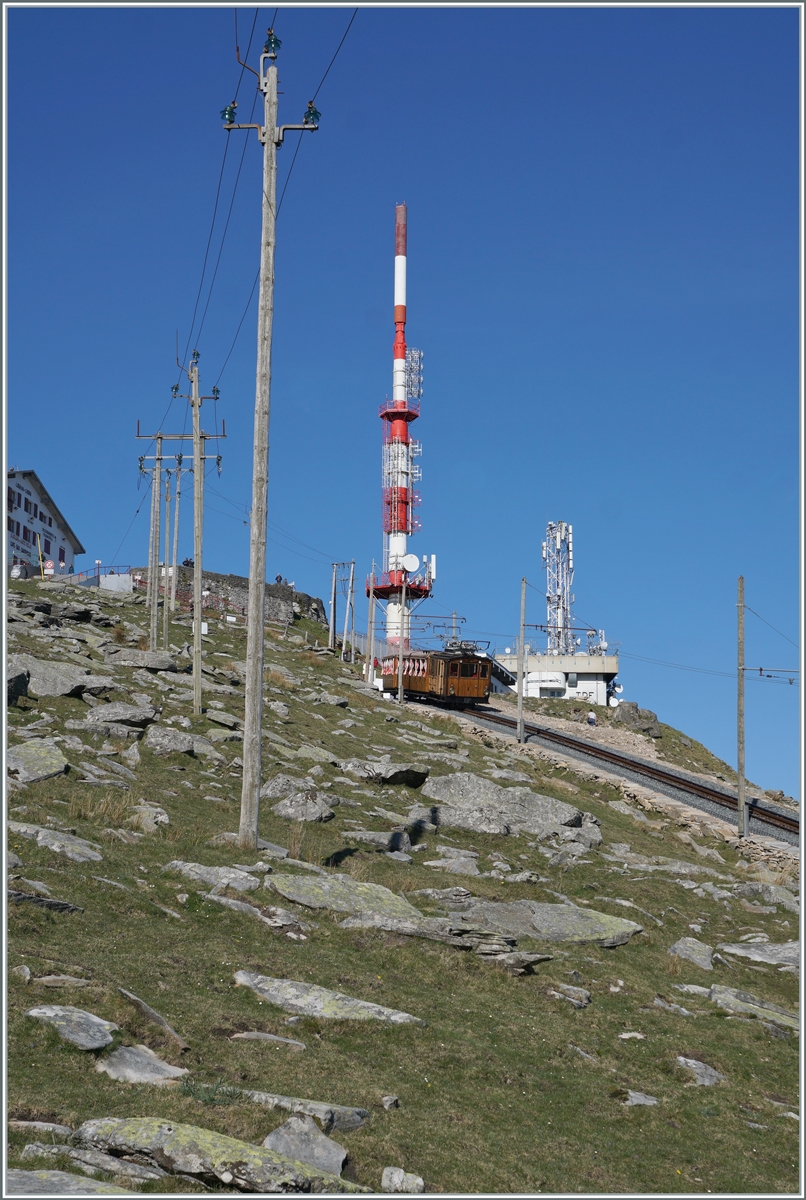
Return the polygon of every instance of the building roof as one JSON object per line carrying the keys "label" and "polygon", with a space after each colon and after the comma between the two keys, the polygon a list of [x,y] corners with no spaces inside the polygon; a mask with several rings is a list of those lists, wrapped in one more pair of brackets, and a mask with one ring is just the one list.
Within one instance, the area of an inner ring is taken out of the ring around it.
{"label": "building roof", "polygon": [[54,518],[59,523],[72,547],[74,554],[83,554],[87,552],[80,542],[62,513],[39,478],[34,470],[8,470],[8,478],[12,479],[21,476],[31,482],[32,486],[36,489],[41,500],[45,502]]}

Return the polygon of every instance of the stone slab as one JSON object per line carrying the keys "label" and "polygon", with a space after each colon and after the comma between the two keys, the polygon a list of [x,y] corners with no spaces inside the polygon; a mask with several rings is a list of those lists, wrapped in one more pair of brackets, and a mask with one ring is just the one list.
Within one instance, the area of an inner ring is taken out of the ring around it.
{"label": "stone slab", "polygon": [[587,908],[583,909],[569,904],[551,904],[528,900],[504,902],[474,900],[473,905],[456,918],[457,925],[463,922],[478,924],[516,938],[527,937],[540,941],[561,942],[580,944],[591,943],[607,948],[624,944],[635,934],[642,932],[643,927],[635,922]]}
{"label": "stone slab", "polygon": [[694,1085],[699,1086],[712,1086],[724,1080],[726,1077],[704,1062],[678,1055],[677,1062],[680,1066],[690,1071],[694,1076]]}
{"label": "stone slab", "polygon": [[62,1039],[83,1050],[95,1050],[104,1048],[112,1042],[112,1032],[119,1030],[119,1026],[73,1006],[43,1005],[28,1010],[25,1015],[53,1026]]}
{"label": "stone slab", "polygon": [[96,1071],[109,1075],[113,1080],[135,1084],[149,1084],[153,1086],[163,1086],[173,1084],[181,1077],[190,1073],[187,1069],[173,1066],[161,1059],[149,1047],[142,1045],[122,1046],[105,1057],[100,1058],[96,1063]]}
{"label": "stone slab", "polygon": [[43,1196],[72,1195],[82,1196],[99,1194],[136,1196],[141,1193],[128,1190],[113,1184],[58,1170],[42,1170],[30,1171],[19,1169],[8,1169],[6,1176],[7,1195]]}
{"label": "stone slab", "polygon": [[198,883],[202,883],[211,888],[232,888],[240,892],[250,892],[260,887],[260,879],[245,872],[230,867],[210,866],[175,859],[164,867],[162,871],[178,873]]}
{"label": "stone slab", "polygon": [[7,774],[18,782],[25,783],[35,783],[63,774],[67,770],[68,764],[67,760],[55,744],[40,739],[36,739],[8,749],[6,756]]}
{"label": "stone slab", "polygon": [[414,1024],[425,1026],[425,1022],[407,1013],[351,997],[314,984],[265,976],[240,970],[235,973],[236,985],[249,987],[263,999],[289,1012],[326,1019],[375,1020],[388,1024]]}
{"label": "stone slab", "polygon": [[311,908],[318,908],[355,915],[376,914],[419,922],[423,915],[405,900],[381,885],[358,881],[345,874],[331,874],[315,878],[276,873],[266,878],[265,886],[292,902]]}
{"label": "stone slab", "polygon": [[697,939],[692,937],[683,937],[670,947],[668,953],[709,971],[713,969],[712,962],[713,947],[701,942]]}
{"label": "stone slab", "polygon": [[36,840],[37,844],[60,854],[75,862],[102,861],[102,856],[96,848],[96,844],[73,835],[27,823],[12,821],[8,821],[8,832],[18,834],[24,837]]}
{"label": "stone slab", "polygon": [[799,1030],[799,1016],[782,1007],[763,1000],[745,991],[715,984],[709,991],[709,999],[721,1008],[733,1013],[745,1014],[776,1023],[795,1030]]}
{"label": "stone slab", "polygon": [[300,1162],[334,1175],[340,1175],[348,1154],[343,1146],[321,1132],[311,1116],[304,1114],[294,1114],[280,1126],[271,1132],[264,1140],[262,1145],[296,1162]]}
{"label": "stone slab", "polygon": [[783,943],[740,943],[732,944],[724,943],[717,945],[719,950],[734,956],[747,958],[756,962],[773,965],[798,965],[800,960],[800,944],[794,941]]}

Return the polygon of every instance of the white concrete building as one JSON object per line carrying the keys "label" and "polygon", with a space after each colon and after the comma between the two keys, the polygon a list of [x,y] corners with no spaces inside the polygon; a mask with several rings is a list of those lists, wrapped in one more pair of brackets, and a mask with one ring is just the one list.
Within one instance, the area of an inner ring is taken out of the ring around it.
{"label": "white concrete building", "polygon": [[[618,671],[618,655],[579,653],[571,655],[528,653],[526,660],[526,675],[524,695],[528,697],[573,699],[600,705],[617,705],[616,690],[621,690],[616,683]],[[497,661],[517,676],[518,662],[517,654],[497,653]]]}
{"label": "white concrete building", "polygon": [[25,564],[38,574],[41,562],[43,570],[47,562],[52,562],[54,575],[74,573],[74,558],[86,552],[59,509],[34,471],[11,469],[7,475],[7,548],[9,569],[15,564]]}

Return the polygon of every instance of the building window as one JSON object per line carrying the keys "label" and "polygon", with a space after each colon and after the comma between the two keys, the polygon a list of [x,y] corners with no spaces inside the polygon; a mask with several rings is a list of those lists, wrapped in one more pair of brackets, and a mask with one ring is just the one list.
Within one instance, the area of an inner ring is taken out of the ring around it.
{"label": "building window", "polygon": [[59,557],[59,562],[63,564],[65,561],[65,551],[64,547],[60,547],[59,552],[58,559]]}
{"label": "building window", "polygon": [[48,517],[48,526],[51,527],[52,527],[53,521],[52,522],[52,517]]}
{"label": "building window", "polygon": [[20,523],[18,520],[16,523],[16,536],[19,537],[20,535]]}
{"label": "building window", "polygon": [[27,514],[31,512],[31,502],[26,498],[24,501],[24,510]]}
{"label": "building window", "polygon": [[23,498],[21,492],[17,491],[16,496],[17,494],[17,507],[22,507]]}
{"label": "building window", "polygon": [[9,487],[7,490],[7,499],[8,507],[9,511],[13,510],[15,502],[15,494],[14,489]]}
{"label": "building window", "polygon": [[450,665],[449,673],[451,677],[457,677],[459,673],[459,666],[458,662],[451,662]]}
{"label": "building window", "polygon": [[7,531],[14,535],[15,525],[15,520],[11,517],[7,517]]}
{"label": "building window", "polygon": [[36,503],[34,503],[33,506],[33,515],[35,519],[38,515],[38,507]]}
{"label": "building window", "polygon": [[478,664],[474,662],[466,662],[461,664],[461,669],[460,673],[462,678],[473,678],[477,677],[478,669]]}
{"label": "building window", "polygon": [[45,538],[43,541],[44,549],[45,554],[49,555],[51,551],[51,544],[49,539]]}
{"label": "building window", "polygon": [[27,526],[23,526],[22,535],[23,541],[30,542],[31,538],[30,531]]}

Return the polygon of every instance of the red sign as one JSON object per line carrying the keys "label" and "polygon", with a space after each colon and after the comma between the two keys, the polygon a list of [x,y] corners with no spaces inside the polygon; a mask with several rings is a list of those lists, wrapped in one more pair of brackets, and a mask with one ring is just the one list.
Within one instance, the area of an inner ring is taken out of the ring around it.
{"label": "red sign", "polygon": [[45,562],[45,569],[48,570],[53,570],[54,568],[54,562],[51,560],[49,560]]}

